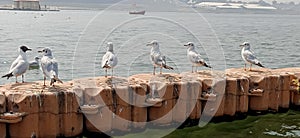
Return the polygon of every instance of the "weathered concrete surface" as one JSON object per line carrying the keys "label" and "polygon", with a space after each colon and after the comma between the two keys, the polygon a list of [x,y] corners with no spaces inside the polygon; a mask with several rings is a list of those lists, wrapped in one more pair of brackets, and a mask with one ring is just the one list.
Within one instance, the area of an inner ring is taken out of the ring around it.
{"label": "weathered concrete surface", "polygon": [[204,70],[196,73],[187,72],[179,74],[161,74],[153,76],[152,74],[139,74],[124,78],[120,77],[108,78],[102,77],[78,79],[51,87],[43,88],[42,82],[35,82],[20,84],[8,84],[0,87],[0,122],[0,137],[10,136],[11,137],[29,137],[33,136],[42,137],[54,137],[61,136],[70,137],[82,134],[83,130],[100,133],[105,132],[109,133],[113,131],[130,132],[137,129],[143,130],[148,122],[154,125],[163,126],[169,125],[173,123],[180,123],[188,119],[195,120],[199,119],[202,115],[215,117],[226,116],[234,116],[238,113],[246,113],[250,111],[271,111],[276,112],[282,108],[289,109],[291,105],[300,106],[300,99],[299,86],[293,82],[300,79],[300,68],[273,69],[267,69],[261,68],[248,71],[240,69],[227,69],[225,72]]}
{"label": "weathered concrete surface", "polygon": [[54,87],[49,87],[43,88],[42,82],[35,82],[33,83],[22,83],[12,84],[6,85],[0,89],[1,92],[4,93],[7,99],[7,103],[6,107],[10,115],[12,116],[19,113],[24,113],[24,116],[19,116],[20,122],[16,123],[8,123],[9,134],[6,134],[12,137],[30,137],[34,136],[39,137],[54,137],[63,136],[67,137],[76,136],[81,134],[83,129],[83,115],[78,113],[79,105],[77,101],[76,95],[72,92],[72,84],[68,83],[61,85],[57,85]]}

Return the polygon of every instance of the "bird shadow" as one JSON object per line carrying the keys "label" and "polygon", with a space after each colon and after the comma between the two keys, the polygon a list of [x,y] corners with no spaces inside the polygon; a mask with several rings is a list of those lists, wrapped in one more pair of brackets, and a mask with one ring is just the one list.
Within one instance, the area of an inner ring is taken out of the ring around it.
{"label": "bird shadow", "polygon": [[14,83],[10,85],[10,88],[13,88],[21,86],[29,85],[36,84],[35,82],[26,82],[22,83],[20,82],[16,82],[18,83]]}
{"label": "bird shadow", "polygon": [[246,70],[246,72],[254,72],[261,73],[266,72],[266,70],[254,69],[250,69],[252,70]]}
{"label": "bird shadow", "polygon": [[257,70],[250,70],[250,72],[254,72],[263,73],[265,71]]}

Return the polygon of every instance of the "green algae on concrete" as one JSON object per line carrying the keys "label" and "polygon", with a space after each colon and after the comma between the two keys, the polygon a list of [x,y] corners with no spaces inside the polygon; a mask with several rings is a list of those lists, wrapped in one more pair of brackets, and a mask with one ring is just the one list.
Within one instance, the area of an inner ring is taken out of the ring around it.
{"label": "green algae on concrete", "polygon": [[[290,137],[300,137],[300,111],[290,110],[285,113],[278,113],[274,114],[270,113],[269,114],[253,116],[254,115],[248,115],[245,119],[241,120],[237,120],[230,122],[210,123],[203,127],[193,126],[195,127],[186,127],[182,129],[178,129],[164,137],[167,138],[184,138],[182,137],[191,138],[228,138],[267,138]],[[165,132],[173,129],[165,129],[161,128],[159,129],[147,129],[143,132],[139,133],[125,135],[119,137],[126,138],[133,138],[143,136],[143,137],[152,138],[160,137]]]}
{"label": "green algae on concrete", "polygon": [[251,116],[249,115],[246,119],[242,120],[237,120],[232,122],[210,123],[206,127],[201,128],[197,126],[184,128],[185,129],[179,129],[166,136],[166,138],[180,138],[184,137],[195,138],[206,138],[217,137],[221,138],[225,137],[234,138],[242,138],[249,137],[249,138],[253,137],[257,138],[288,137],[300,137],[299,132],[300,134],[300,111],[295,111],[291,110],[286,113],[282,113],[272,114],[270,113],[265,115]]}

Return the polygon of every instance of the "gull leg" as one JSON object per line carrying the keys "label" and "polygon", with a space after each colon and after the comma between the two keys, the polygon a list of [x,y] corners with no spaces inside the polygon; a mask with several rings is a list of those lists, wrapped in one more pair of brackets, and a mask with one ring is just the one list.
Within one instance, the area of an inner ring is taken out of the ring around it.
{"label": "gull leg", "polygon": [[[56,87],[54,85],[55,79],[53,78],[51,78],[50,83],[49,85],[53,87]],[[55,77],[55,76],[54,75],[54,77]]]}
{"label": "gull leg", "polygon": [[105,70],[105,78],[107,78],[107,67]]}
{"label": "gull leg", "polygon": [[162,74],[162,67],[160,67],[160,74]]}
{"label": "gull leg", "polygon": [[46,86],[45,83],[46,77],[44,75],[44,86],[43,84],[44,88]]}
{"label": "gull leg", "polygon": [[155,71],[156,67],[154,65],[153,70],[153,75],[155,75]]}
{"label": "gull leg", "polygon": [[198,67],[196,65],[196,72],[195,70],[196,74],[198,71]]}
{"label": "gull leg", "polygon": [[250,66],[249,71],[253,70],[250,68],[252,68],[252,64],[250,64]]}
{"label": "gull leg", "polygon": [[244,65],[244,69],[246,72],[246,62]]}
{"label": "gull leg", "polygon": [[22,76],[22,83],[24,83],[24,73]]}
{"label": "gull leg", "polygon": [[113,78],[113,67],[112,70],[111,78]]}

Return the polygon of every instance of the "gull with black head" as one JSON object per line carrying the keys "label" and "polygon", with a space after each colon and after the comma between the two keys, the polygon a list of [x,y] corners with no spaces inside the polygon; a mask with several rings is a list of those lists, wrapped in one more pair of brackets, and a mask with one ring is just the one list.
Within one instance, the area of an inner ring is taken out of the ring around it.
{"label": "gull with black head", "polygon": [[4,78],[6,77],[8,79],[13,76],[17,77],[16,78],[16,83],[18,83],[17,78],[18,76],[22,76],[22,83],[24,83],[24,75],[26,71],[27,71],[29,67],[29,63],[27,59],[27,55],[26,53],[27,51],[31,51],[31,49],[24,45],[23,45],[19,47],[18,52],[19,50],[19,55],[11,65],[9,72],[5,75],[1,77]]}

